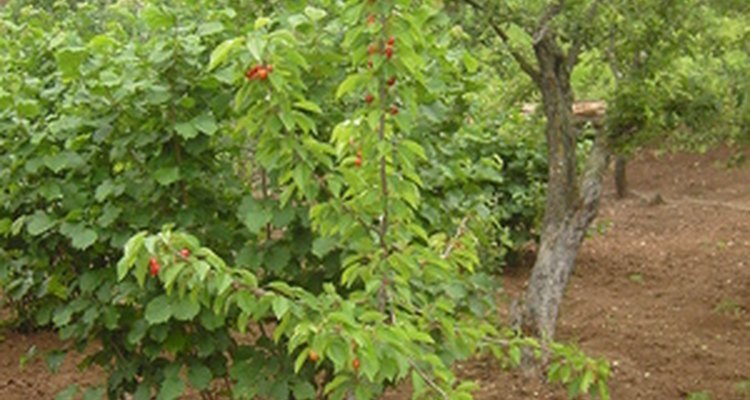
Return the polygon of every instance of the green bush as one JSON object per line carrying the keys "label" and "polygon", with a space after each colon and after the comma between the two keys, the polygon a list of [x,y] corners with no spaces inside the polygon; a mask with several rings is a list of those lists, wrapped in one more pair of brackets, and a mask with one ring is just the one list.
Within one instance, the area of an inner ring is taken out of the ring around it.
{"label": "green bush", "polygon": [[[522,346],[536,348],[536,344],[500,326],[494,306],[495,285],[479,273],[478,241],[472,229],[455,229],[457,216],[491,205],[490,213],[503,208],[499,203],[536,204],[539,187],[522,187],[540,164],[532,140],[527,155],[514,157],[527,142],[513,142],[498,159],[490,148],[450,168],[472,171],[461,180],[431,172],[450,155],[430,142],[435,127],[420,118],[425,106],[450,97],[447,84],[461,63],[445,55],[441,11],[421,1],[320,3],[321,9],[302,2],[280,2],[271,9],[259,1],[153,1],[140,5],[124,1],[111,5],[57,3],[48,11],[11,4],[2,16],[1,34],[0,182],[3,188],[0,229],[4,262],[0,282],[22,321],[53,326],[80,351],[95,343],[83,365],[101,365],[108,374],[105,387],[87,388],[89,397],[175,399],[191,388],[207,398],[314,398],[319,391],[333,398],[374,398],[392,385],[409,379],[416,397],[469,398],[474,385],[454,377],[452,364],[486,350],[510,365],[519,363]],[[552,347],[552,360],[575,359],[562,382],[606,398],[607,363],[587,359],[576,348]],[[448,217],[431,220],[436,201],[445,201],[462,180],[487,197],[450,204]],[[464,131],[453,152],[476,151],[490,140],[492,128]],[[519,215],[518,233],[536,213],[518,208],[492,222],[497,227]],[[53,353],[49,364],[59,365],[60,354]],[[62,395],[73,397],[79,388],[73,386]]]}

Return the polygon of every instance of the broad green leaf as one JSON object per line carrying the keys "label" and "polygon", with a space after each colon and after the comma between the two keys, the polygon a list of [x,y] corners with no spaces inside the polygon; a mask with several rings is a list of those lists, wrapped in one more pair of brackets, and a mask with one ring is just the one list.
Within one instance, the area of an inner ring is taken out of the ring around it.
{"label": "broad green leaf", "polygon": [[98,234],[93,229],[83,228],[85,229],[75,230],[72,234],[72,243],[73,247],[79,249],[84,250],[94,244],[98,238]]}
{"label": "broad green leaf", "polygon": [[316,22],[324,18],[327,14],[328,13],[324,10],[310,6],[307,6],[304,11],[307,16],[313,21]]}
{"label": "broad green leaf", "polygon": [[304,381],[297,381],[292,387],[292,392],[295,399],[315,399],[316,397],[315,387],[311,383]]}
{"label": "broad green leaf", "polygon": [[258,30],[262,28],[271,23],[271,19],[270,19],[266,17],[260,17],[255,20],[254,27],[255,30]]}
{"label": "broad green leaf", "polygon": [[208,69],[209,71],[213,70],[224,62],[232,50],[240,46],[244,41],[244,39],[240,37],[229,39],[223,42],[212,51],[210,58]]}
{"label": "broad green leaf", "polygon": [[182,321],[187,321],[191,320],[199,314],[200,310],[200,306],[196,300],[192,300],[189,296],[183,296],[183,297],[174,301],[171,306],[172,314],[175,319]]}
{"label": "broad green leaf", "polygon": [[358,87],[362,79],[359,74],[352,74],[347,77],[338,87],[336,93],[336,98],[339,99],[345,95],[351,92]]}
{"label": "broad green leaf", "polygon": [[193,119],[192,122],[193,127],[199,131],[209,136],[211,136],[218,130],[218,126],[215,119],[213,115],[209,113],[204,113]]}
{"label": "broad green leaf", "polygon": [[479,64],[479,63],[467,50],[463,55],[463,59],[464,65],[469,73],[473,74],[477,71]]}
{"label": "broad green leaf", "polygon": [[32,216],[28,218],[27,226],[27,230],[29,234],[33,236],[37,236],[42,234],[47,231],[55,225],[55,221],[50,218],[47,214],[42,211],[38,210]]}
{"label": "broad green leaf", "polygon": [[204,365],[200,363],[194,363],[190,365],[187,375],[189,383],[195,388],[199,390],[203,390],[208,388],[213,378],[212,372],[209,368]]}
{"label": "broad green leaf", "polygon": [[272,308],[275,316],[278,320],[282,319],[288,310],[290,306],[290,302],[285,297],[277,296],[272,303]]}
{"label": "broad green leaf", "polygon": [[150,301],[146,308],[144,315],[145,319],[151,324],[157,324],[165,322],[172,316],[172,306],[170,303],[169,298],[165,295],[161,295]]}
{"label": "broad green leaf", "polygon": [[100,387],[93,387],[95,388],[90,388],[85,391],[83,398],[83,400],[101,400],[105,398],[105,392],[104,388]]}
{"label": "broad green leaf", "polygon": [[81,47],[69,47],[58,51],[55,55],[58,67],[62,73],[64,79],[69,79],[77,77],[79,74],[80,65],[85,61],[87,54],[86,49]]}
{"label": "broad green leaf", "polygon": [[203,23],[199,26],[197,31],[198,35],[202,36],[206,36],[215,34],[224,31],[224,25],[220,22],[216,21],[207,22]]}
{"label": "broad green leaf", "polygon": [[159,184],[163,186],[167,186],[179,180],[180,178],[180,173],[179,168],[175,166],[176,167],[164,167],[160,168],[153,173],[153,177]]}
{"label": "broad green leaf", "polygon": [[243,200],[238,211],[238,216],[251,233],[258,234],[262,228],[264,226],[270,222],[272,214],[263,208],[261,204],[251,196],[246,196]]}
{"label": "broad green leaf", "polygon": [[44,157],[44,162],[47,167],[55,173],[58,173],[68,168],[73,169],[83,166],[85,162],[81,156],[74,152],[70,151],[64,151],[54,155]]}
{"label": "broad green leaf", "polygon": [[156,400],[172,400],[177,399],[181,397],[185,390],[185,384],[179,376],[170,376],[163,380],[159,392]]}
{"label": "broad green leaf", "polygon": [[66,355],[66,353],[62,351],[57,350],[49,353],[45,359],[48,369],[53,373],[57,373],[62,365]]}
{"label": "broad green leaf", "polygon": [[199,131],[194,125],[193,123],[176,123],[174,128],[178,135],[187,140],[194,138],[198,135]]}
{"label": "broad green leaf", "polygon": [[294,106],[300,109],[318,114],[322,114],[322,111],[320,107],[316,104],[310,101],[304,100],[303,101],[299,101],[295,103],[294,102]]}
{"label": "broad green leaf", "polygon": [[55,400],[73,400],[78,392],[78,386],[77,384],[74,384],[70,385],[65,389],[61,391],[55,396]]}

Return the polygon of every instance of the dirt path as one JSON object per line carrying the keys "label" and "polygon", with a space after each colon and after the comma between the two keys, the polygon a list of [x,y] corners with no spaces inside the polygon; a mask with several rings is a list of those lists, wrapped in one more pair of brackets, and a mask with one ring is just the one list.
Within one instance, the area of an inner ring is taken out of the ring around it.
{"label": "dirt path", "polygon": [[[577,343],[590,354],[607,357],[613,364],[614,374],[611,383],[612,399],[685,399],[690,393],[710,392],[714,400],[750,399],[750,164],[729,171],[722,165],[729,153],[721,149],[706,156],[679,155],[657,158],[649,153],[641,153],[629,166],[631,189],[647,194],[658,192],[667,203],[653,206],[636,197],[617,202],[608,194],[596,224],[597,232],[585,243],[563,307],[558,339]],[[93,375],[76,373],[71,362],[64,367],[62,375],[51,377],[45,374],[42,360],[32,361],[23,372],[18,370],[18,357],[34,343],[43,348],[55,341],[48,334],[29,336],[10,335],[0,343],[0,399],[51,399],[55,391],[76,380],[90,381]],[[479,380],[482,388],[477,394],[477,399],[565,399],[564,395],[509,373],[499,371],[491,361],[476,361],[461,367],[467,375]],[[508,271],[506,283],[509,293],[517,293],[527,277],[527,270]]]}

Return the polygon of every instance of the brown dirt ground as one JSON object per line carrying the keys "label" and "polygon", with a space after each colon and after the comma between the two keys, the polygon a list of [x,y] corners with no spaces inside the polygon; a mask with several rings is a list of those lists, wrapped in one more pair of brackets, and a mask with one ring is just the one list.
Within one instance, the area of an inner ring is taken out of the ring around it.
{"label": "brown dirt ground", "polygon": [[[600,216],[595,223],[599,231],[584,243],[563,307],[558,332],[558,340],[578,343],[589,355],[606,357],[612,363],[614,372],[610,383],[612,399],[684,399],[691,393],[710,392],[714,400],[750,399],[750,391],[740,391],[737,385],[750,379],[750,165],[728,170],[724,163],[732,153],[724,148],[703,156],[682,154],[658,156],[649,151],[639,153],[629,165],[630,188],[638,194],[617,202],[609,192],[605,195]],[[95,381],[97,373],[76,371],[74,360],[67,360],[60,374],[48,375],[41,359],[32,360],[21,370],[18,359],[34,344],[40,350],[52,348],[58,341],[49,333],[22,335],[7,332],[0,344],[0,399],[52,399],[57,391],[74,382],[87,383]],[[476,360],[460,367],[462,375],[478,380],[481,386],[475,398],[507,400],[532,399],[564,399],[562,392],[511,372],[501,372],[491,360]],[[528,276],[528,269],[515,268],[505,273],[508,294],[518,294]],[[650,205],[641,198],[659,192],[666,204]]]}

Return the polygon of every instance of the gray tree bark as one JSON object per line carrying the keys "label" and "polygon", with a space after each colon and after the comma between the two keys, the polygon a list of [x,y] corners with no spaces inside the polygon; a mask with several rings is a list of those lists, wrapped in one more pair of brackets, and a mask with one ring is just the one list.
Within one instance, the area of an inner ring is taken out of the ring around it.
{"label": "gray tree bark", "polygon": [[522,327],[525,333],[547,339],[553,339],[560,307],[566,287],[574,269],[577,255],[588,227],[597,214],[602,190],[602,180],[609,161],[609,147],[606,136],[600,132],[588,160],[586,167],[580,179],[576,166],[576,133],[572,118],[573,93],[570,83],[572,65],[567,54],[560,49],[555,39],[547,37],[538,41],[534,47],[539,73],[537,83],[541,92],[545,115],[547,119],[545,131],[549,163],[547,196],[539,249],[526,292]]}

